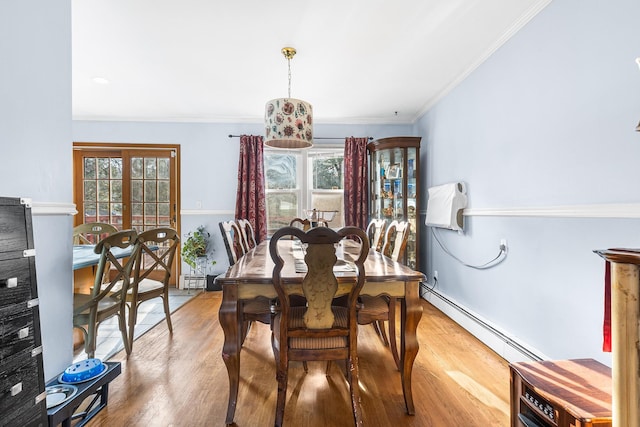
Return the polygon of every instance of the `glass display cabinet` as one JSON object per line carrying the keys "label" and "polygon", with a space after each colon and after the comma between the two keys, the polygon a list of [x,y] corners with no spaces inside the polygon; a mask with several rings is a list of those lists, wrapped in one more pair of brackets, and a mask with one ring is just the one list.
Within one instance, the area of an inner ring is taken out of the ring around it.
{"label": "glass display cabinet", "polygon": [[410,233],[404,258],[401,262],[413,269],[418,270],[419,250],[419,227],[417,221],[417,217],[419,213],[419,177],[420,169],[419,165],[421,137],[390,137],[372,141],[367,146],[370,164],[369,172],[370,192],[370,218],[379,218],[386,219],[387,225],[394,220],[410,222]]}

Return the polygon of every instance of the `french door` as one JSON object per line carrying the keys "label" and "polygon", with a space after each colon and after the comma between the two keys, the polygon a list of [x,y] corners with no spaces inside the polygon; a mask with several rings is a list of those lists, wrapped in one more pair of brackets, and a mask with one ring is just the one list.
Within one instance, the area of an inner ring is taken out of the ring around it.
{"label": "french door", "polygon": [[[159,227],[170,227],[179,231],[178,217],[179,159],[179,146],[159,145],[140,146],[121,144],[74,143],[74,201],[78,213],[75,218],[74,225],[91,222],[100,222],[112,224],[119,230],[134,229],[139,232]],[[176,268],[180,265],[176,255]]]}

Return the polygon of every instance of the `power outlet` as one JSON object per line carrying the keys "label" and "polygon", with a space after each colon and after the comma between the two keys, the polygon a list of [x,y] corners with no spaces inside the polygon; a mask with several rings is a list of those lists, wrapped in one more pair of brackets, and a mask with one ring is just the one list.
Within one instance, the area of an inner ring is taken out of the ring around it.
{"label": "power outlet", "polygon": [[433,277],[434,275],[434,280],[436,280],[437,282],[438,278],[438,271],[436,270],[434,270]]}
{"label": "power outlet", "polygon": [[503,239],[500,240],[500,249],[506,252],[508,248],[507,244],[507,240],[503,238]]}

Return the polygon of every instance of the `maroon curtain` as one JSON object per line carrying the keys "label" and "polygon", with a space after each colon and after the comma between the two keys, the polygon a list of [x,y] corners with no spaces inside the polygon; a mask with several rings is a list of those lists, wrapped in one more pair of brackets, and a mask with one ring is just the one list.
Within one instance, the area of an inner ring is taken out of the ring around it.
{"label": "maroon curtain", "polygon": [[249,221],[254,229],[256,240],[258,243],[266,239],[267,235],[267,227],[265,201],[265,188],[264,171],[263,148],[263,136],[241,135],[240,140],[240,151],[238,171],[238,181],[236,203],[235,218],[243,218]]}
{"label": "maroon curtain", "polygon": [[368,168],[366,144],[369,142],[367,137],[360,138],[348,137],[345,140],[344,163],[344,213],[346,226],[356,226],[364,230],[368,224]]}

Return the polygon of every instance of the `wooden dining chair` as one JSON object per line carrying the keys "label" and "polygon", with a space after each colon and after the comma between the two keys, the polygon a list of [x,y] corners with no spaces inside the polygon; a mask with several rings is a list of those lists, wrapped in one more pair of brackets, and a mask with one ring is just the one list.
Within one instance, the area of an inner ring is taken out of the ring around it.
{"label": "wooden dining chair", "polygon": [[[396,339],[396,311],[397,299],[388,295],[371,296],[367,295],[361,295],[358,310],[358,323],[362,325],[371,324],[374,328],[382,340],[385,346],[389,346],[397,368],[400,369],[400,362]],[[385,235],[384,243],[382,249],[383,254],[389,257],[395,261],[399,261],[403,257],[405,252],[410,230],[410,223],[407,221],[398,221],[394,220],[388,225]],[[389,335],[387,340],[384,323],[388,322]]]}
{"label": "wooden dining chair", "polygon": [[[126,296],[131,282],[133,267],[137,258],[140,246],[136,239],[137,235],[135,230],[127,230],[116,232],[100,240],[96,245],[94,251],[101,255],[96,269],[94,284],[91,290],[91,294],[74,294],[73,321],[73,327],[81,329],[84,337],[84,348],[88,358],[93,358],[95,354],[97,331],[101,322],[114,316],[118,316],[120,330],[127,356],[131,351],[126,325]],[[115,248],[127,248],[133,245],[130,258],[118,258],[114,252]],[[115,286],[119,286],[119,292],[114,292]]]}
{"label": "wooden dining chair", "polygon": [[173,272],[173,261],[180,242],[177,232],[171,228],[158,228],[144,231],[136,237],[139,248],[133,273],[133,281],[126,295],[126,302],[129,308],[128,325],[129,342],[131,351],[133,346],[135,325],[137,321],[138,309],[143,302],[156,298],[162,298],[165,316],[169,332],[172,334],[172,327],[169,304],[169,282]]}
{"label": "wooden dining chair", "polygon": [[91,223],[84,223],[73,228],[73,244],[76,245],[86,245],[84,244],[92,245],[96,244],[103,238],[118,231],[116,227],[110,224],[97,222]]}
{"label": "wooden dining chair", "polygon": [[[369,252],[369,243],[365,232],[357,227],[346,227],[336,232],[328,227],[317,227],[306,232],[295,227],[285,227],[276,231],[270,240],[269,249],[274,264],[272,279],[280,303],[279,310],[273,319],[272,346],[276,361],[277,397],[275,426],[282,426],[287,393],[289,361],[322,361],[347,360],[346,376],[349,383],[354,422],[358,427],[362,423],[358,377],[356,302],[365,280],[364,262]],[[284,261],[280,254],[280,239],[298,238],[306,247],[304,262],[307,272],[302,282],[302,292],[308,304],[301,306],[292,306],[289,299],[293,296],[282,271],[291,274],[295,269],[295,265],[284,266]],[[355,271],[353,276],[341,276],[340,287],[333,269],[337,262],[336,244],[348,237],[356,237],[360,244],[360,250],[354,262]],[[346,292],[348,302],[344,305],[336,305],[332,303]]]}
{"label": "wooden dining chair", "polygon": [[244,243],[243,245],[239,227],[234,220],[225,221],[219,222],[219,226],[229,261],[229,265],[234,265],[245,252]]}
{"label": "wooden dining chair", "polygon": [[257,245],[254,230],[249,220],[245,219],[237,219],[236,222],[241,234],[242,240],[243,238],[244,247],[246,251],[253,249]]}
{"label": "wooden dining chair", "polygon": [[366,232],[370,242],[372,248],[379,252],[382,250],[383,240],[386,227],[386,219],[377,219],[373,218],[370,222],[367,227]]}
{"label": "wooden dining chair", "polygon": [[[239,312],[242,313],[241,325],[243,341],[247,334],[253,321],[258,321],[262,323],[271,325],[273,315],[272,310],[274,303],[271,299],[259,296],[254,298],[240,301],[240,308]],[[234,221],[224,221],[219,223],[221,233],[229,259],[230,267],[236,264],[243,255],[240,233],[240,229]]]}
{"label": "wooden dining chair", "polygon": [[293,218],[295,219],[291,220],[289,226],[291,227],[295,227],[301,229],[304,231],[310,230],[311,226],[311,222],[307,219],[297,218]]}

